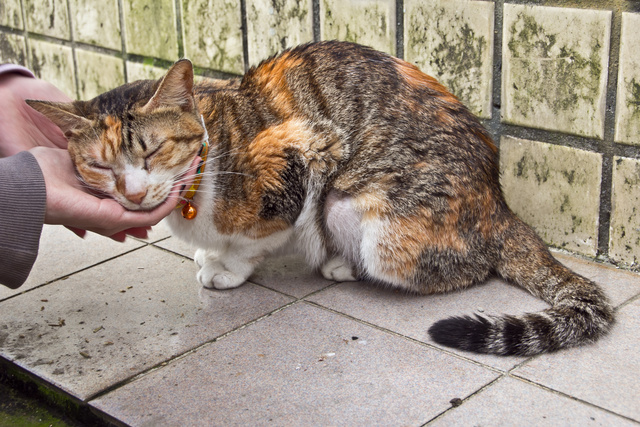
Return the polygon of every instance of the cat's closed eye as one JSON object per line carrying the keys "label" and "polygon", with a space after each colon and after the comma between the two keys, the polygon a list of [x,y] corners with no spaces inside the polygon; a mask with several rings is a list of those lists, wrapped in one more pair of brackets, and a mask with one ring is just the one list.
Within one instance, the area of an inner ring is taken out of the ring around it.
{"label": "cat's closed eye", "polygon": [[154,156],[158,153],[162,146],[163,145],[158,145],[158,147],[154,149],[148,154],[145,156],[144,161],[144,169],[147,171],[151,171],[152,167],[151,166],[151,161]]}
{"label": "cat's closed eye", "polygon": [[112,167],[109,166],[96,161],[92,161],[88,162],[89,166],[95,169],[97,169],[106,172],[112,172]]}

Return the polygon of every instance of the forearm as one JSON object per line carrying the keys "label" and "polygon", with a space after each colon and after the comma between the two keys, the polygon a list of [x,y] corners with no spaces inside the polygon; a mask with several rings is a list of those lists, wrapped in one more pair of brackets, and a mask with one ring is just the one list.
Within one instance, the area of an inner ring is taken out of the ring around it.
{"label": "forearm", "polygon": [[29,274],[37,256],[40,236],[45,215],[46,195],[44,178],[37,162],[33,155],[27,152],[20,153],[0,160],[0,283],[11,288],[16,288],[23,284]]}

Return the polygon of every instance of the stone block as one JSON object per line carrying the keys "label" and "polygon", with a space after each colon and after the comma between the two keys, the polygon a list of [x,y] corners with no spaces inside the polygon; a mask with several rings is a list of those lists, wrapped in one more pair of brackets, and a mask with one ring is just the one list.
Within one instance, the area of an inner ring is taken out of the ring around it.
{"label": "stone block", "polygon": [[[178,59],[177,22],[174,0],[123,0],[123,12],[126,35],[126,52],[146,56],[150,56],[174,61]],[[214,20],[211,24],[216,25]]]}
{"label": "stone block", "polygon": [[0,25],[6,26],[21,30],[24,29],[21,9],[20,0],[3,0],[0,4]]}
{"label": "stone block", "polygon": [[182,26],[185,54],[196,66],[223,71],[231,73],[242,74],[244,70],[242,24],[240,2],[233,0],[183,0],[182,5]]}
{"label": "stone block", "polygon": [[118,0],[69,0],[73,27],[74,39],[77,41],[94,45],[101,46],[120,51],[122,47],[121,30],[119,13]]}
{"label": "stone block", "polygon": [[68,9],[66,0],[25,0],[24,3],[27,30],[33,32],[53,37],[70,40],[70,30]]}
{"label": "stone block", "polygon": [[164,75],[167,70],[163,68],[155,66],[151,63],[140,63],[127,61],[127,81],[131,82],[139,80],[153,80],[158,79]]}
{"label": "stone block", "polygon": [[330,40],[334,39],[359,43],[395,55],[396,23],[396,16],[395,1],[389,0],[320,0],[321,40]]}
{"label": "stone block", "polygon": [[78,88],[80,99],[88,100],[100,94],[112,89],[125,83],[124,72],[124,64],[121,58],[78,49],[76,51],[78,75]]}
{"label": "stone block", "polygon": [[421,0],[405,0],[404,29],[404,56],[406,60],[416,65],[424,72],[436,78],[443,84],[477,115],[484,118],[491,118],[492,102],[493,50],[494,6],[493,2],[460,0],[438,0],[427,3]]}
{"label": "stone block", "polygon": [[590,256],[595,256],[598,242],[599,207],[600,187],[602,172],[602,154],[539,142],[504,136],[501,139],[501,156],[500,160],[501,182],[508,205],[523,220],[533,227],[548,244]]}
{"label": "stone block", "polygon": [[630,13],[623,13],[620,46],[619,68],[617,94],[615,140],[622,143],[640,145],[640,59],[637,54],[640,48],[640,35],[637,30],[640,25],[640,14]]}
{"label": "stone block", "polygon": [[289,47],[312,41],[313,37],[313,23],[312,4],[311,0],[248,0],[247,5],[247,25],[248,51],[250,65],[257,65],[260,61]]}
{"label": "stone block", "polygon": [[613,183],[609,249],[609,256],[614,260],[630,266],[637,267],[640,260],[640,160],[621,157],[614,157],[613,168]]}
{"label": "stone block", "polygon": [[53,84],[70,97],[75,99],[77,95],[76,89],[75,75],[72,49],[69,47],[43,41],[31,39],[29,45],[30,66],[35,75]]}
{"label": "stone block", "polygon": [[604,133],[604,119],[611,19],[611,11],[504,4],[502,79],[502,120],[508,123],[564,132],[590,137],[602,138]]}
{"label": "stone block", "polygon": [[26,49],[25,38],[22,36],[9,33],[0,32],[0,63],[12,63],[27,66],[26,55]]}

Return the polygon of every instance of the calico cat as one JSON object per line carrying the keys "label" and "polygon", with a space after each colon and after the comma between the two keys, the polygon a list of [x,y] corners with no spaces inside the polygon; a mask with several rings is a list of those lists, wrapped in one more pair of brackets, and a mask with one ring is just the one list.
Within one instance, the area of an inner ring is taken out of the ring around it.
{"label": "calico cat", "polygon": [[612,308],[599,286],[556,262],[536,233],[509,210],[499,184],[498,151],[487,132],[463,104],[437,81],[407,62],[357,44],[333,41],[307,44],[286,51],[249,70],[243,78],[229,81],[208,80],[194,85],[192,66],[188,60],[178,60],[161,80],[132,82],[92,99],[65,104],[32,101],[28,103],[60,126],[69,141],[69,152],[83,181],[116,199],[128,209],[150,209],[164,201],[173,185],[199,154],[203,158],[197,183],[168,221],[174,233],[197,247],[198,280],[204,287],[233,288],[242,284],[266,256],[283,246],[294,245],[326,278],[338,281],[367,280],[421,294],[463,289],[496,274],[551,304],[549,310],[520,316],[455,317],[439,321],[428,330],[436,342],[461,349],[503,355],[532,355],[594,341],[609,330],[614,318]]}

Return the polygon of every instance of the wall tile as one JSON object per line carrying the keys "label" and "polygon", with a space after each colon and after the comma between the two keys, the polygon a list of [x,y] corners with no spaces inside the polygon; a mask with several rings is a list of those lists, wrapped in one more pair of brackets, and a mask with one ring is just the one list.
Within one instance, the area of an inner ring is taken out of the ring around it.
{"label": "wall tile", "polygon": [[0,32],[0,63],[12,63],[27,66],[25,38],[22,36],[8,33]]}
{"label": "wall tile", "polygon": [[320,0],[321,36],[322,40],[330,40],[334,39],[359,43],[395,55],[396,22],[395,15],[395,1],[389,0]]}
{"label": "wall tile", "polygon": [[0,25],[8,26],[13,28],[20,29],[20,30],[24,29],[23,24],[20,2],[20,0],[3,0],[0,3]]}
{"label": "wall tile", "polygon": [[611,20],[611,12],[599,10],[582,10],[566,8],[504,4],[502,103],[502,117],[505,122],[593,137],[603,138],[605,102]]}
{"label": "wall tile", "polygon": [[503,136],[501,140],[501,156],[500,160],[501,182],[507,202],[513,211],[522,219],[535,228],[545,242],[566,249],[594,257],[597,249],[599,212],[600,186],[602,174],[602,155],[577,149]]}
{"label": "wall tile", "polygon": [[127,61],[127,81],[131,82],[139,80],[154,80],[158,79],[164,75],[168,71],[163,68],[154,66],[151,64],[139,63]]}
{"label": "wall tile", "polygon": [[100,94],[112,89],[125,83],[124,72],[124,64],[122,59],[117,57],[77,49],[76,52],[78,75],[78,89],[80,99],[88,100]]}
{"label": "wall tile", "polygon": [[[178,59],[178,52],[175,4],[173,0],[123,0],[123,11],[126,35],[126,52],[146,56],[150,56],[174,61]],[[210,24],[215,24],[215,21]]]}
{"label": "wall tile", "polygon": [[435,77],[466,104],[474,113],[483,118],[490,118],[492,107],[493,41],[493,26],[494,6],[492,2],[460,0],[436,0],[426,3],[421,0],[405,0],[404,29],[404,55],[406,60],[417,65],[422,71]]}
{"label": "wall tile", "polygon": [[48,81],[58,87],[59,89],[72,98],[77,98],[72,48],[48,42],[31,39],[29,43],[29,49],[30,67],[36,76]]}
{"label": "wall tile", "polygon": [[24,0],[24,4],[27,30],[33,32],[63,39],[70,39],[69,15],[66,0]]}
{"label": "wall tile", "polygon": [[248,0],[247,5],[247,30],[249,61],[251,65],[257,65],[260,61],[289,47],[312,41],[313,37],[313,23],[312,4],[311,0]]}
{"label": "wall tile", "polygon": [[637,267],[640,260],[640,160],[621,157],[614,157],[613,168],[613,184],[609,250],[609,254],[612,259],[628,266],[633,265]]}
{"label": "wall tile", "polygon": [[640,59],[637,54],[640,50],[640,35],[638,31],[640,24],[640,14],[628,13],[622,13],[622,29],[621,34],[616,113],[615,140],[624,143],[640,145]]}
{"label": "wall tile", "polygon": [[105,47],[116,50],[121,50],[122,46],[121,31],[119,13],[118,0],[69,0],[75,40],[81,42]]}
{"label": "wall tile", "polygon": [[185,54],[196,66],[214,69],[227,72],[240,74],[244,72],[241,13],[240,2],[233,0],[182,0],[182,24]]}

